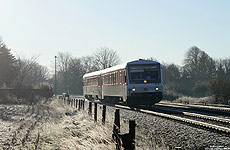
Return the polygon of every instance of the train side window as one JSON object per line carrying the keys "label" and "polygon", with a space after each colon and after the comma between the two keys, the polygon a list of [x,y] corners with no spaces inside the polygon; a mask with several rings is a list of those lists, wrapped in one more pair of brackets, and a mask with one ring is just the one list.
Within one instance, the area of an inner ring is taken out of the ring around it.
{"label": "train side window", "polygon": [[110,83],[109,82],[108,79],[108,75],[106,75],[106,84]]}
{"label": "train side window", "polygon": [[108,75],[106,75],[106,84],[108,84]]}
{"label": "train side window", "polygon": [[113,81],[114,77],[112,72],[111,79],[111,83],[113,86]]}
{"label": "train side window", "polygon": [[106,77],[108,76],[104,75],[104,84],[107,84],[107,80]]}
{"label": "train side window", "polygon": [[117,72],[114,72],[114,83],[116,86],[117,82]]}
{"label": "train side window", "polygon": [[120,72],[116,72],[116,84],[118,84],[118,73]]}
{"label": "train side window", "polygon": [[122,79],[123,81],[122,76],[122,71],[119,71],[119,74],[120,84],[122,84]]}
{"label": "train side window", "polygon": [[114,73],[112,73],[112,84],[113,86],[115,82]]}
{"label": "train side window", "polygon": [[113,83],[115,86],[116,82],[116,73],[115,71],[113,75],[114,77],[114,81],[113,79],[114,83]]}
{"label": "train side window", "polygon": [[101,85],[103,85],[103,76],[101,74],[100,78],[101,82]]}
{"label": "train side window", "polygon": [[112,84],[111,82],[112,86],[114,83],[114,79],[113,72],[111,76],[112,80],[111,78]]}
{"label": "train side window", "polygon": [[112,77],[110,72],[109,79],[109,83],[111,86],[112,81]]}

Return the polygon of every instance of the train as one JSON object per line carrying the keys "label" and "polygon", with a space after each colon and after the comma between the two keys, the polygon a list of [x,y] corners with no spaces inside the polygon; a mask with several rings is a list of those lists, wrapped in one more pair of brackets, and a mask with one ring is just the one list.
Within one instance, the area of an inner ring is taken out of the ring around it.
{"label": "train", "polygon": [[160,62],[148,60],[139,59],[137,60],[131,61],[102,70],[97,71],[85,74],[83,77],[83,96],[86,98],[91,100],[94,99],[104,100],[108,102],[122,102],[128,105],[136,106],[137,105],[145,105],[150,106],[161,101],[163,96],[162,97],[163,90],[162,71]]}

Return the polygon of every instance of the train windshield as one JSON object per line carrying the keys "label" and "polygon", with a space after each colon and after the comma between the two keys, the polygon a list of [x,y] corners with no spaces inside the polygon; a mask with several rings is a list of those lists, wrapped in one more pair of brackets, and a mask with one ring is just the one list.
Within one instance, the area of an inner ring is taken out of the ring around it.
{"label": "train windshield", "polygon": [[130,84],[134,84],[151,83],[160,83],[160,76],[161,78],[160,73],[160,66],[159,64],[155,64],[153,65],[141,65],[129,66],[129,76]]}

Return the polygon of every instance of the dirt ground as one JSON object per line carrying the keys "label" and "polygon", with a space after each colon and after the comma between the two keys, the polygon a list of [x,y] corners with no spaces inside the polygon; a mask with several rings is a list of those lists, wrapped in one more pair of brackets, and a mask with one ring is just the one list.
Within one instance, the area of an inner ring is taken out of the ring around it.
{"label": "dirt ground", "polygon": [[0,149],[6,150],[7,149],[16,149],[14,150],[23,149],[21,150],[27,149],[31,150],[44,149],[44,150],[51,149],[77,149],[81,150],[84,149],[88,150],[95,149],[106,149],[110,150],[115,149],[115,144],[111,138],[112,132],[107,126],[104,126],[99,123],[94,123],[93,118],[88,116],[87,112],[82,111],[78,111],[75,109],[65,105],[60,100],[56,99],[47,104],[41,103],[33,106],[21,105],[0,105]]}

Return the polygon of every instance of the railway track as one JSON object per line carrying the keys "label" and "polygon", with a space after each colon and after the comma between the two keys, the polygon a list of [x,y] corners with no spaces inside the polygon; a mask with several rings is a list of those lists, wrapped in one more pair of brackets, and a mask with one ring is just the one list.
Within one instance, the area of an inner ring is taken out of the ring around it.
{"label": "railway track", "polygon": [[175,103],[171,103],[161,102],[162,103],[158,103],[154,105],[159,106],[165,107],[172,108],[182,109],[191,110],[202,112],[206,112],[220,115],[226,116],[229,116],[230,118],[230,108],[226,107],[209,106],[198,105],[188,104]]}
{"label": "railway track", "polygon": [[[197,127],[205,128],[206,129],[220,133],[225,133],[223,134],[229,135],[230,131],[230,119],[204,114],[202,114],[194,112],[188,112],[181,110],[182,106],[178,105],[173,105],[175,106],[169,107],[172,105],[167,105],[167,107],[161,107],[164,105],[157,105],[150,108],[146,107],[141,107],[131,108],[131,107],[120,104],[111,104],[99,102],[97,100],[97,103],[104,105],[106,105],[118,108],[123,109],[140,112],[169,119],[181,122]],[[184,105],[183,104],[183,109],[185,108],[189,109],[190,106]],[[211,112],[215,115],[216,111],[217,110],[215,110]],[[210,120],[215,122],[217,123],[210,123],[209,124]],[[213,109],[209,108],[209,112]],[[228,112],[228,108],[224,110]],[[204,119],[201,121],[198,118]],[[222,111],[222,110],[223,109],[219,110]],[[227,123],[227,128],[226,126]]]}
{"label": "railway track", "polygon": [[[230,119],[226,119],[222,118],[209,116],[205,115],[200,115],[195,113],[191,113],[185,112],[185,117],[183,117],[176,115],[169,114],[167,113],[158,112],[151,110],[136,108],[134,108],[130,109],[130,107],[121,105],[115,105],[115,107],[125,109],[132,110],[136,111],[153,115],[158,116],[165,118],[174,120],[190,124],[195,126],[202,127],[223,133],[228,134],[230,133],[230,128],[229,128],[222,126],[209,123],[186,118],[186,116],[190,116],[207,119],[208,118],[212,119],[213,120],[221,120],[226,123],[226,122],[229,123]],[[169,111],[169,113],[173,112],[171,111]],[[178,112],[174,112],[176,113],[178,114]]]}

